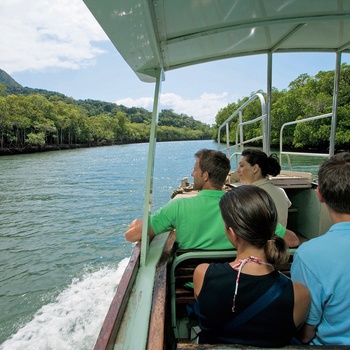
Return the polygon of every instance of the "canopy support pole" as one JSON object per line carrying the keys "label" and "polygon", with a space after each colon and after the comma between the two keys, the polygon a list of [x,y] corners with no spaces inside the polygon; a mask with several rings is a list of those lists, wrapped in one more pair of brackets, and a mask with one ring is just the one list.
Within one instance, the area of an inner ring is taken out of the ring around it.
{"label": "canopy support pole", "polygon": [[157,74],[156,81],[153,106],[151,128],[150,133],[147,168],[146,175],[146,182],[144,202],[143,222],[142,231],[141,250],[141,254],[140,261],[141,265],[146,265],[147,258],[149,249],[149,237],[148,233],[149,221],[149,217],[151,213],[152,202],[153,182],[154,163],[157,132],[157,128],[159,112],[159,103],[162,81],[163,74],[163,70],[160,69]]}
{"label": "canopy support pole", "polygon": [[266,124],[265,137],[263,140],[263,151],[268,155],[270,154],[270,150],[271,144],[270,140],[271,132],[271,115],[272,95],[271,97],[272,91],[272,52],[267,53],[267,83],[266,104],[266,109],[267,119]]}
{"label": "canopy support pole", "polygon": [[336,62],[334,80],[333,100],[332,107],[331,129],[330,141],[329,150],[329,155],[330,157],[334,155],[335,143],[336,132],[337,114],[338,101],[339,87],[340,72],[341,62],[341,52],[338,51],[336,54]]}

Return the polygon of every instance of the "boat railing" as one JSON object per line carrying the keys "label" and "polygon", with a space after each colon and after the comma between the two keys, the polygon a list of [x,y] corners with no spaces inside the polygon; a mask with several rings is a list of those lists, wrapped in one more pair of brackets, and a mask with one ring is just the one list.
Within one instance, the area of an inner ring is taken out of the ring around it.
{"label": "boat railing", "polygon": [[[229,117],[219,126],[218,131],[218,149],[226,152],[228,158],[232,161],[232,158],[239,155],[242,151],[245,144],[260,140],[262,140],[264,152],[267,145],[268,132],[267,127],[267,117],[265,99],[261,93],[257,93],[253,95]],[[261,112],[260,116],[252,120],[247,121],[243,121],[243,110],[257,99],[260,99]],[[259,136],[245,140],[243,130],[243,126],[254,123],[262,121],[262,134]],[[229,124],[236,116],[238,119],[236,130],[236,135],[235,144],[230,145],[230,131]],[[225,126],[226,132],[226,146],[221,148],[221,131]],[[231,152],[234,148],[234,151],[231,155]]]}
{"label": "boat railing", "polygon": [[295,125],[301,123],[308,122],[320,119],[332,117],[332,113],[322,114],[324,115],[315,116],[299,120],[296,120],[291,122],[287,122],[282,125],[280,131],[280,165],[282,166],[283,155],[287,156],[288,164],[289,168],[292,169],[291,161],[290,159],[290,155],[309,156],[328,157],[331,155],[328,153],[317,153],[303,152],[283,151],[283,131],[286,126]]}

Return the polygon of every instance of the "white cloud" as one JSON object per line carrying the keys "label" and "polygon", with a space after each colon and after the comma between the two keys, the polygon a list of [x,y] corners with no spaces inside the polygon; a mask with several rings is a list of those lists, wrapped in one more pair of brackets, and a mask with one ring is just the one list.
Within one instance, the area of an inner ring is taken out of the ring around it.
{"label": "white cloud", "polygon": [[116,102],[114,103],[123,105],[127,107],[137,107],[144,108],[148,110],[152,109],[153,103],[153,98],[145,97],[134,99],[129,97],[127,98],[121,99],[116,101]]}
{"label": "white cloud", "polygon": [[[160,109],[173,109],[175,113],[181,114],[185,114],[210,125],[215,123],[215,117],[218,111],[226,106],[233,101],[232,96],[230,99],[226,92],[220,94],[208,93],[204,93],[197,98],[193,99],[186,99],[181,96],[171,93],[161,94],[160,105]],[[128,98],[117,100],[116,103],[124,105],[128,107],[140,107],[151,110],[153,106],[153,98],[144,97],[137,99]]]}
{"label": "white cloud", "polygon": [[106,36],[85,5],[82,0],[37,0],[33,1],[23,0],[0,0],[0,45],[1,49],[0,62],[0,67],[9,74],[24,71],[37,71],[49,68],[59,68],[78,69],[95,63],[95,57],[104,51],[93,45],[93,41],[99,41],[108,40]]}
{"label": "white cloud", "polygon": [[[44,71],[50,80],[49,72],[53,69],[72,70],[95,65],[103,51],[102,45],[98,46],[98,42],[109,40],[82,0],[0,0],[0,45],[1,49],[0,62],[0,68],[11,74],[31,71],[33,73]],[[230,102],[227,93],[212,94],[202,93],[199,97],[192,99],[182,97],[173,93],[164,93],[161,97],[160,109],[172,109],[177,113],[182,113],[208,124],[215,124],[215,116],[219,109],[224,107]],[[153,96],[139,98],[133,97],[117,101],[118,104],[123,104],[130,107],[137,106],[152,110],[153,102]],[[35,86],[35,74],[33,74],[29,83]],[[50,87],[50,81],[46,86],[50,89],[55,89]],[[86,77],[90,70],[85,70]]]}

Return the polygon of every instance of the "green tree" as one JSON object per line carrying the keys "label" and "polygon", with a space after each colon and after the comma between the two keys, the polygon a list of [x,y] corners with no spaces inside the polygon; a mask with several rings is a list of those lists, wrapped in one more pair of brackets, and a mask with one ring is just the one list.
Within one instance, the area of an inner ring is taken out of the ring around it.
{"label": "green tree", "polygon": [[41,132],[37,133],[30,133],[27,135],[26,142],[27,144],[37,146],[44,146],[45,144],[45,134],[44,132]]}

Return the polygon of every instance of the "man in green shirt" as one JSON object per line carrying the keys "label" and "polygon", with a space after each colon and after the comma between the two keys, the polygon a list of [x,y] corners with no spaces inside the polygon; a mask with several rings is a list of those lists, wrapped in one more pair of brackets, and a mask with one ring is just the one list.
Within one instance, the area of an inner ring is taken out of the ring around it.
{"label": "man in green shirt", "polygon": [[[176,229],[176,240],[179,249],[196,249],[217,250],[232,249],[232,246],[226,237],[224,224],[219,207],[219,202],[224,192],[223,187],[231,167],[230,162],[224,153],[213,150],[203,149],[196,152],[195,157],[196,160],[192,174],[194,180],[193,189],[199,191],[198,195],[184,198],[175,198],[154,213],[150,218],[149,236],[151,240],[156,235],[175,229]],[[141,239],[142,235],[142,219],[136,219],[131,223],[129,228],[125,235],[126,239],[131,242],[135,242]],[[280,225],[276,229],[277,234],[282,237],[286,234],[286,229]]]}

